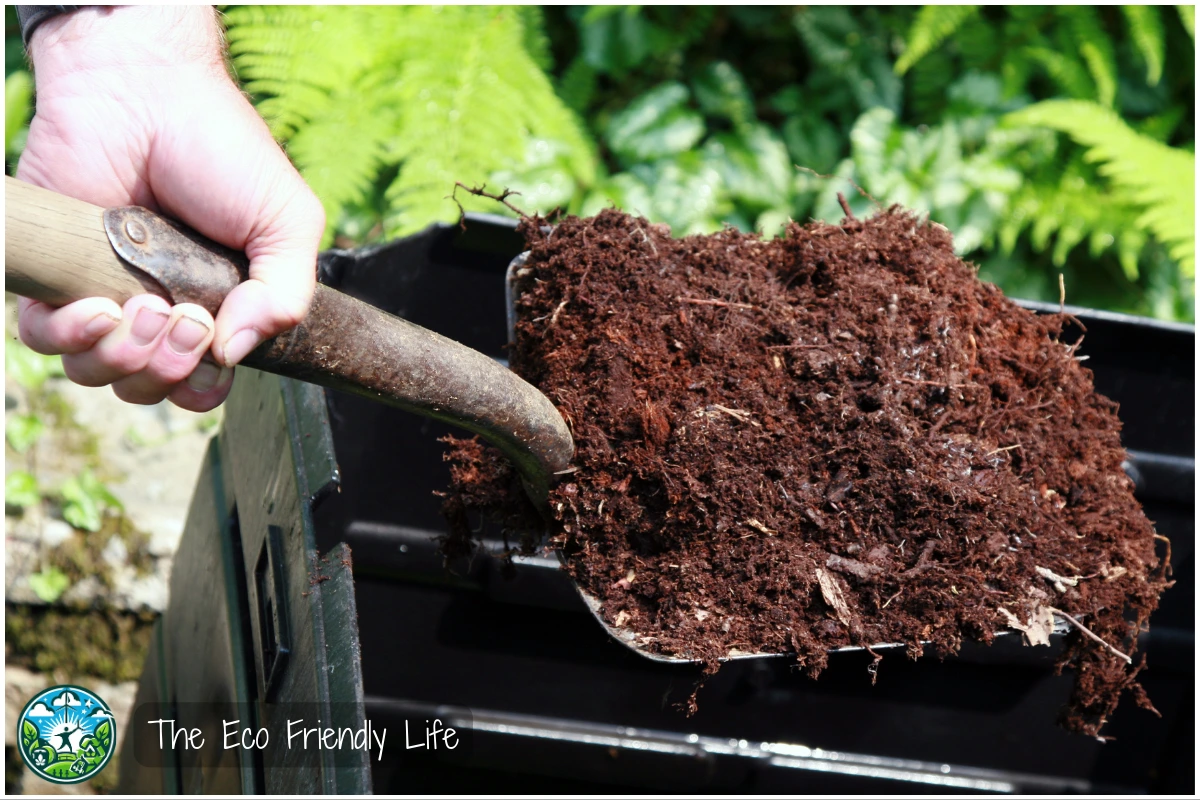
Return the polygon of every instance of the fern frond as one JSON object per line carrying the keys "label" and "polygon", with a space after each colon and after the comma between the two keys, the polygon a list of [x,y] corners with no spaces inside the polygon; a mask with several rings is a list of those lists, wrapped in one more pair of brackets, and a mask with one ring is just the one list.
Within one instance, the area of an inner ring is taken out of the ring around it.
{"label": "fern frond", "polygon": [[951,35],[969,18],[978,13],[979,7],[971,5],[959,6],[924,6],[918,13],[907,36],[905,51],[897,61],[894,68],[897,74],[902,75],[915,64],[936,48]]}
{"label": "fern frond", "polygon": [[1096,94],[1095,86],[1086,69],[1079,61],[1058,51],[1043,47],[1028,47],[1024,52],[1030,59],[1043,67],[1053,82],[1068,96],[1081,100],[1094,98]]}
{"label": "fern frond", "polygon": [[549,38],[545,31],[545,22],[544,13],[541,6],[533,5],[523,5],[515,7],[522,30],[524,47],[529,56],[540,69],[547,72],[551,71],[554,65]]}
{"label": "fern frond", "polygon": [[1048,127],[1064,133],[1087,148],[1086,159],[1098,165],[1098,172],[1108,178],[1130,202],[1138,205],[1142,212],[1136,224],[1151,231],[1179,264],[1184,275],[1194,279],[1195,241],[1195,156],[1184,150],[1170,147],[1139,134],[1127,125],[1111,110],[1090,102],[1078,101],[1044,101],[1008,115],[1007,120],[1012,124]]}
{"label": "fern frond", "polygon": [[[415,113],[405,113],[392,155],[401,162],[401,170],[385,195],[394,208],[384,224],[389,234],[400,235],[416,230],[434,219],[453,219],[458,209],[447,197],[456,182],[483,184],[496,171],[513,165],[524,156],[527,141],[541,136],[563,142],[569,150],[571,170],[586,185],[595,180],[594,155],[574,115],[556,98],[548,79],[520,46],[523,32],[512,9],[478,7],[410,8],[412,49],[425,55],[402,65],[396,102]],[[463,205],[480,205],[477,197]]]}
{"label": "fern frond", "polygon": [[1115,99],[1117,82],[1116,60],[1112,41],[1105,29],[1096,10],[1090,6],[1063,6],[1060,11],[1068,23],[1080,55],[1084,61],[1096,86],[1097,98],[1102,105],[1111,107]]}
{"label": "fern frond", "polygon": [[1162,76],[1165,53],[1165,35],[1159,9],[1149,6],[1122,6],[1122,10],[1128,23],[1130,35],[1147,67],[1147,83],[1152,86],[1157,85]]}
{"label": "fern frond", "polygon": [[1195,5],[1179,5],[1176,6],[1182,23],[1190,36],[1194,39],[1195,35],[1194,31],[1195,25]]}
{"label": "fern frond", "polygon": [[1090,254],[1094,257],[1111,248],[1115,249],[1124,274],[1133,283],[1139,276],[1138,260],[1147,240],[1146,232],[1136,225],[1138,209],[1087,180],[1086,173],[1078,159],[1068,164],[1056,180],[1046,183],[1027,181],[1015,195],[998,230],[998,238],[1001,252],[1011,254],[1021,233],[1027,229],[1030,233],[1030,245],[1036,253],[1049,249],[1053,240],[1052,263],[1061,269],[1072,250],[1087,238]]}
{"label": "fern frond", "polygon": [[[399,170],[384,195],[384,229],[390,236],[412,232],[433,221],[454,219],[459,209],[446,198],[457,182],[482,183],[501,170],[518,175],[532,144],[540,142],[557,154],[555,180],[574,190],[595,180],[595,154],[575,117],[556,96],[536,58],[549,58],[539,11],[511,8],[380,6],[249,6],[232,9],[227,16],[230,45],[236,69],[260,110],[326,208],[326,243],[347,209],[377,206],[370,198],[385,167]],[[484,207],[476,197],[467,206]]]}

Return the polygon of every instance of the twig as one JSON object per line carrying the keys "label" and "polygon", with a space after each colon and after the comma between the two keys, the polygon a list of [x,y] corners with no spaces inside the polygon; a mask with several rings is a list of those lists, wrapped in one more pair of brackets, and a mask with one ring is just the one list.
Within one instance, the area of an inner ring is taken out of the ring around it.
{"label": "twig", "polygon": [[470,194],[500,202],[523,219],[529,218],[526,213],[509,202],[507,198],[520,195],[522,193],[506,189],[499,195],[486,192],[486,184],[476,187],[469,187],[457,181],[451,195],[446,198],[454,201],[460,210],[460,228],[465,231],[465,210],[457,196],[458,189],[462,188]]}
{"label": "twig", "polygon": [[1055,607],[1049,607],[1049,610],[1063,618],[1079,630],[1086,636],[1103,646],[1122,659],[1128,664],[1132,665],[1132,659],[1128,656],[1098,636],[1077,620],[1067,613]]}
{"label": "twig", "polygon": [[758,422],[752,419],[752,413],[744,410],[730,408],[717,404],[712,404],[705,409],[706,412],[714,410],[725,413],[741,422],[748,422],[757,427],[761,427]]}
{"label": "twig", "polygon": [[985,454],[985,456],[993,455],[998,453],[1015,449],[1023,447],[1021,444],[1015,444],[1010,446],[998,448]]}
{"label": "twig", "polygon": [[675,299],[679,302],[700,305],[705,305],[753,310],[757,307],[750,304],[711,299],[691,298],[679,296]]}
{"label": "twig", "polygon": [[[851,178],[846,177],[845,179],[863,196],[875,204],[877,208],[882,209],[883,207],[879,201],[866,191]],[[819,173],[810,168],[796,165],[795,168],[801,171],[809,173],[816,177],[827,180],[839,179],[843,179],[841,176]],[[839,196],[839,200],[843,203],[843,209],[847,211],[847,214],[853,218],[846,208],[844,199]]]}
{"label": "twig", "polygon": [[1163,535],[1156,533],[1154,535],[1154,539],[1166,543],[1166,553],[1164,561],[1166,568],[1163,572],[1164,579],[1171,570],[1171,543],[1170,539]]}
{"label": "twig", "polygon": [[852,211],[844,195],[840,191],[837,195],[838,202],[843,210],[846,217],[851,220],[855,219]]}
{"label": "twig", "polygon": [[895,378],[899,382],[907,383],[917,385],[927,385],[941,387],[945,387],[948,389],[958,389],[979,386],[975,383],[955,384],[948,384],[943,382],[912,379],[904,376],[899,376]]}

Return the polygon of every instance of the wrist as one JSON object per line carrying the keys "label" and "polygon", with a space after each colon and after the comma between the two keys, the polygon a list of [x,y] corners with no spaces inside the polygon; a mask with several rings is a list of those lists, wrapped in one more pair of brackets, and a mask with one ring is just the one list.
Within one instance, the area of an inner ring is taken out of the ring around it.
{"label": "wrist", "polygon": [[39,89],[45,84],[67,75],[112,69],[143,68],[176,68],[214,70],[224,75],[223,40],[215,12],[210,6],[85,6],[75,11],[46,20],[32,34],[28,47]]}

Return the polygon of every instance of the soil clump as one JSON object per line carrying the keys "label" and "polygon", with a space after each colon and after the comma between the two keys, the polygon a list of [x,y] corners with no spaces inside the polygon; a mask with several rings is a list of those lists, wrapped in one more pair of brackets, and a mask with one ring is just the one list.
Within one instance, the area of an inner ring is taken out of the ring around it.
{"label": "soil clump", "polygon": [[[894,206],[868,219],[790,226],[781,238],[766,240],[734,230],[673,240],[665,227],[609,209],[590,219],[566,218],[551,229],[535,218],[521,224],[531,251],[522,271],[512,368],[551,398],[570,426],[577,446],[575,468],[552,489],[550,541],[566,553],[571,576],[602,603],[602,615],[660,653],[699,659],[712,672],[731,651],[789,653],[815,678],[833,647],[901,642],[915,658],[929,642],[939,656],[954,653],[966,636],[989,643],[1000,630],[1019,628],[1031,643],[1044,643],[1055,620],[1076,620],[1056,666],[1074,670],[1076,688],[1060,720],[1069,729],[1097,736],[1126,688],[1152,709],[1136,678],[1145,661],[1134,657],[1137,637],[1169,582],[1151,527],[1124,472],[1116,404],[1095,393],[1091,374],[1062,335],[1072,318],[1021,310],[954,254],[949,231]],[[543,526],[503,457],[476,441],[451,439],[448,554],[472,549],[467,512],[482,511],[514,532]]]}

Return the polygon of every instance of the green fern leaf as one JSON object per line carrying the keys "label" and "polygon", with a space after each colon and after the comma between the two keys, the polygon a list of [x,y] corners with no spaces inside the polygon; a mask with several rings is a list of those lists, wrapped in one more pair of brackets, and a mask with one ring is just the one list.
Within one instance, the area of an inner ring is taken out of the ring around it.
{"label": "green fern leaf", "polygon": [[1195,14],[1195,5],[1179,5],[1176,6],[1182,23],[1189,34],[1194,40]]}
{"label": "green fern leaf", "polygon": [[[575,116],[557,99],[549,80],[520,46],[523,32],[512,9],[470,7],[412,8],[408,11],[416,23],[411,26],[414,50],[426,56],[408,61],[402,68],[397,99],[401,107],[421,109],[404,115],[392,155],[401,162],[401,170],[386,195],[394,210],[384,222],[389,235],[401,235],[418,229],[434,219],[453,219],[459,210],[447,197],[458,180],[468,185],[485,183],[493,174],[524,157],[528,140],[541,137],[556,139],[568,146],[570,167],[583,185],[595,181],[594,155]],[[495,204],[468,197],[463,206],[497,211]]]}
{"label": "green fern leaf", "polygon": [[1080,62],[1068,55],[1045,47],[1029,47],[1024,50],[1024,54],[1043,67],[1051,79],[1068,96],[1079,100],[1096,98],[1096,88],[1086,69]]}
{"label": "green fern leaf", "polygon": [[1112,41],[1105,29],[1096,10],[1089,6],[1063,6],[1059,12],[1067,20],[1080,54],[1087,67],[1096,87],[1097,98],[1102,105],[1111,107],[1115,99],[1117,80],[1116,60]]}
{"label": "green fern leaf", "polygon": [[894,68],[897,74],[902,75],[915,64],[935,49],[950,36],[969,18],[978,12],[979,6],[963,5],[965,6],[924,6],[918,14],[907,36],[905,51],[897,61]]}
{"label": "green fern leaf", "polygon": [[548,72],[553,69],[554,61],[549,38],[545,31],[545,21],[542,7],[534,5],[522,5],[515,8],[522,30],[524,47],[529,56],[541,70]]}
{"label": "green fern leaf", "polygon": [[1129,26],[1130,35],[1147,66],[1147,82],[1152,86],[1157,85],[1162,76],[1165,53],[1165,37],[1161,17],[1157,8],[1147,6],[1121,6]]}
{"label": "green fern leaf", "polygon": [[[329,243],[335,226],[349,214],[382,214],[386,234],[403,235],[434,221],[454,219],[459,208],[447,198],[457,182],[480,184],[501,171],[517,179],[533,145],[557,154],[555,180],[568,197],[595,181],[595,154],[573,113],[558,99],[539,63],[549,58],[539,11],[513,8],[384,6],[249,6],[232,9],[227,16],[230,49],[238,75],[271,128],[325,206],[328,225],[324,241]],[[384,169],[399,169],[380,203],[373,194]],[[468,197],[467,207],[497,211],[496,204]]]}
{"label": "green fern leaf", "polygon": [[1140,207],[1142,212],[1137,222],[1162,242],[1185,276],[1194,279],[1195,156],[1185,150],[1169,147],[1134,131],[1109,109],[1085,101],[1044,101],[1008,115],[1007,120],[1010,124],[1048,127],[1065,133],[1087,149],[1086,160],[1098,164],[1098,169],[1129,202]]}

